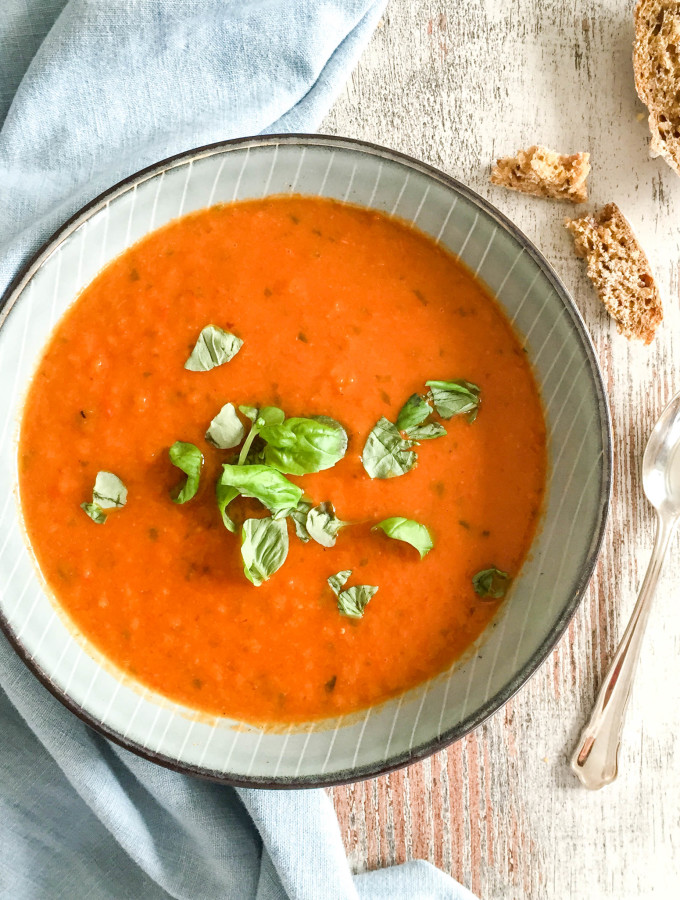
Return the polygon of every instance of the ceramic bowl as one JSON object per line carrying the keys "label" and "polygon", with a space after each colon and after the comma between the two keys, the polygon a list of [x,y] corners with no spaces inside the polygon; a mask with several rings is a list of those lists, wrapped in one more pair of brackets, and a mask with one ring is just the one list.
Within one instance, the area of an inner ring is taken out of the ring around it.
{"label": "ceramic bowl", "polygon": [[[162,162],[132,176],[91,202],[49,239],[0,301],[0,625],[19,655],[46,687],[86,723],[130,750],[166,766],[234,784],[277,787],[328,785],[369,777],[422,758],[464,735],[497,710],[535,671],[559,639],[574,612],[591,575],[603,533],[610,493],[611,443],[607,403],[592,346],[577,309],[545,259],[512,223],[462,184],[424,164],[387,149],[345,139],[317,136],[277,136],[233,141],[201,148]],[[407,220],[457,254],[497,297],[523,341],[542,393],[549,440],[549,470],[544,515],[529,557],[502,608],[471,653],[437,677],[395,699],[353,715],[272,731],[228,719],[209,720],[139,685],[100,657],[46,593],[23,532],[17,497],[17,432],[24,392],[55,322],[104,265],[152,230],[181,215],[217,203],[287,193],[326,196],[380,210]]]}

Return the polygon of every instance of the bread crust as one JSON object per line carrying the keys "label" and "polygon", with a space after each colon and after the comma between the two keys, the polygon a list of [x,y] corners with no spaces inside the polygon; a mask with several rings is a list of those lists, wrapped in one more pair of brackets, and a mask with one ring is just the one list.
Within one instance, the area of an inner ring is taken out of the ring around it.
{"label": "bread crust", "polygon": [[638,0],[635,10],[635,37],[633,53],[633,64],[636,90],[641,100],[649,109],[648,122],[651,136],[650,149],[651,156],[661,156],[680,175],[680,0]]}
{"label": "bread crust", "polygon": [[618,330],[628,338],[640,339],[647,345],[653,340],[656,329],[663,319],[662,302],[648,260],[628,222],[615,203],[609,203],[594,216],[585,216],[579,219],[565,220],[565,225],[573,236],[577,255],[586,259],[588,275],[595,287],[602,303],[617,323]]}

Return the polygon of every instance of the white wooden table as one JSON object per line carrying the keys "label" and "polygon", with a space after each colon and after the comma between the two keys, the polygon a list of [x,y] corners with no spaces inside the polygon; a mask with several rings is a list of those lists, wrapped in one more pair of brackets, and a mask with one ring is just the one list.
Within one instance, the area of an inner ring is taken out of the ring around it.
{"label": "white wooden table", "polygon": [[[680,179],[662,161],[649,159],[645,110],[635,95],[631,57],[633,33],[631,0],[393,0],[349,85],[325,121],[321,131],[363,138],[399,149],[431,163],[467,183],[509,215],[542,250],[571,291],[593,337],[611,402],[615,448],[613,502],[607,534],[593,582],[565,637],[531,682],[480,730],[426,762],[383,778],[332,792],[353,866],[358,871],[412,858],[430,859],[486,899],[513,898],[668,898],[680,896],[680,616],[680,555],[676,541],[662,579],[629,709],[617,782],[595,794],[581,788],[568,769],[568,758],[633,605],[652,545],[654,515],[642,495],[639,468],[646,438],[658,413],[680,385],[678,278],[680,242]],[[592,166],[588,210],[614,199],[631,221],[650,258],[665,300],[665,320],[652,347],[633,346],[620,336],[598,304],[561,222],[574,208],[509,193],[487,183],[490,160],[538,141],[565,151],[590,150]]]}

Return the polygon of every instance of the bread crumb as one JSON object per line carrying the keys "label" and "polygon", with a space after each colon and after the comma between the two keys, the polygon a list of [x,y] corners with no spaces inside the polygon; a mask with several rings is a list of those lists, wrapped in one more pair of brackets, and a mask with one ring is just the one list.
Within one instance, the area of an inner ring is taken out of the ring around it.
{"label": "bread crumb", "polygon": [[680,175],[680,0],[638,0],[635,12],[635,36],[633,59],[636,90],[640,98],[649,109],[648,122],[651,134],[650,149],[651,156],[661,156]]}
{"label": "bread crumb", "polygon": [[563,155],[544,147],[535,145],[526,150],[519,150],[515,156],[498,159],[492,170],[490,179],[492,183],[523,192],[534,196],[565,200],[575,203],[583,203],[587,198],[587,178],[590,171],[589,154],[584,152],[567,155]]}
{"label": "bread crumb", "polygon": [[587,260],[587,273],[594,285],[604,306],[617,323],[619,332],[627,337],[642,340],[647,345],[654,339],[655,331],[663,317],[661,300],[647,258],[629,224],[615,203],[609,203],[596,215],[565,221],[565,225],[574,237],[576,254]]}

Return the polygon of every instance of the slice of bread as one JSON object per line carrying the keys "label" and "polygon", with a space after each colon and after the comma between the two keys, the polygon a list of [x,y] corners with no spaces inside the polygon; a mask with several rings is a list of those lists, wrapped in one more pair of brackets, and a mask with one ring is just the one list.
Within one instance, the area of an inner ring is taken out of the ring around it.
{"label": "slice of bread", "polygon": [[574,237],[576,253],[587,260],[587,273],[594,285],[605,307],[618,324],[618,330],[628,338],[637,338],[648,344],[653,340],[656,329],[663,317],[661,300],[646,256],[627,221],[615,203],[609,203],[596,215],[565,221],[565,225]]}
{"label": "slice of bread", "polygon": [[490,179],[492,183],[523,192],[534,196],[565,200],[575,203],[584,202],[587,198],[587,177],[590,171],[589,153],[578,153],[570,155],[563,155],[542,146],[533,146],[526,150],[520,150],[515,157],[499,158],[492,170]]}
{"label": "slice of bread", "polygon": [[641,100],[648,107],[649,115],[648,121],[651,134],[650,151],[653,156],[661,155],[676,172],[680,175],[680,0],[638,0],[635,12],[635,37],[633,57],[636,90]]}

